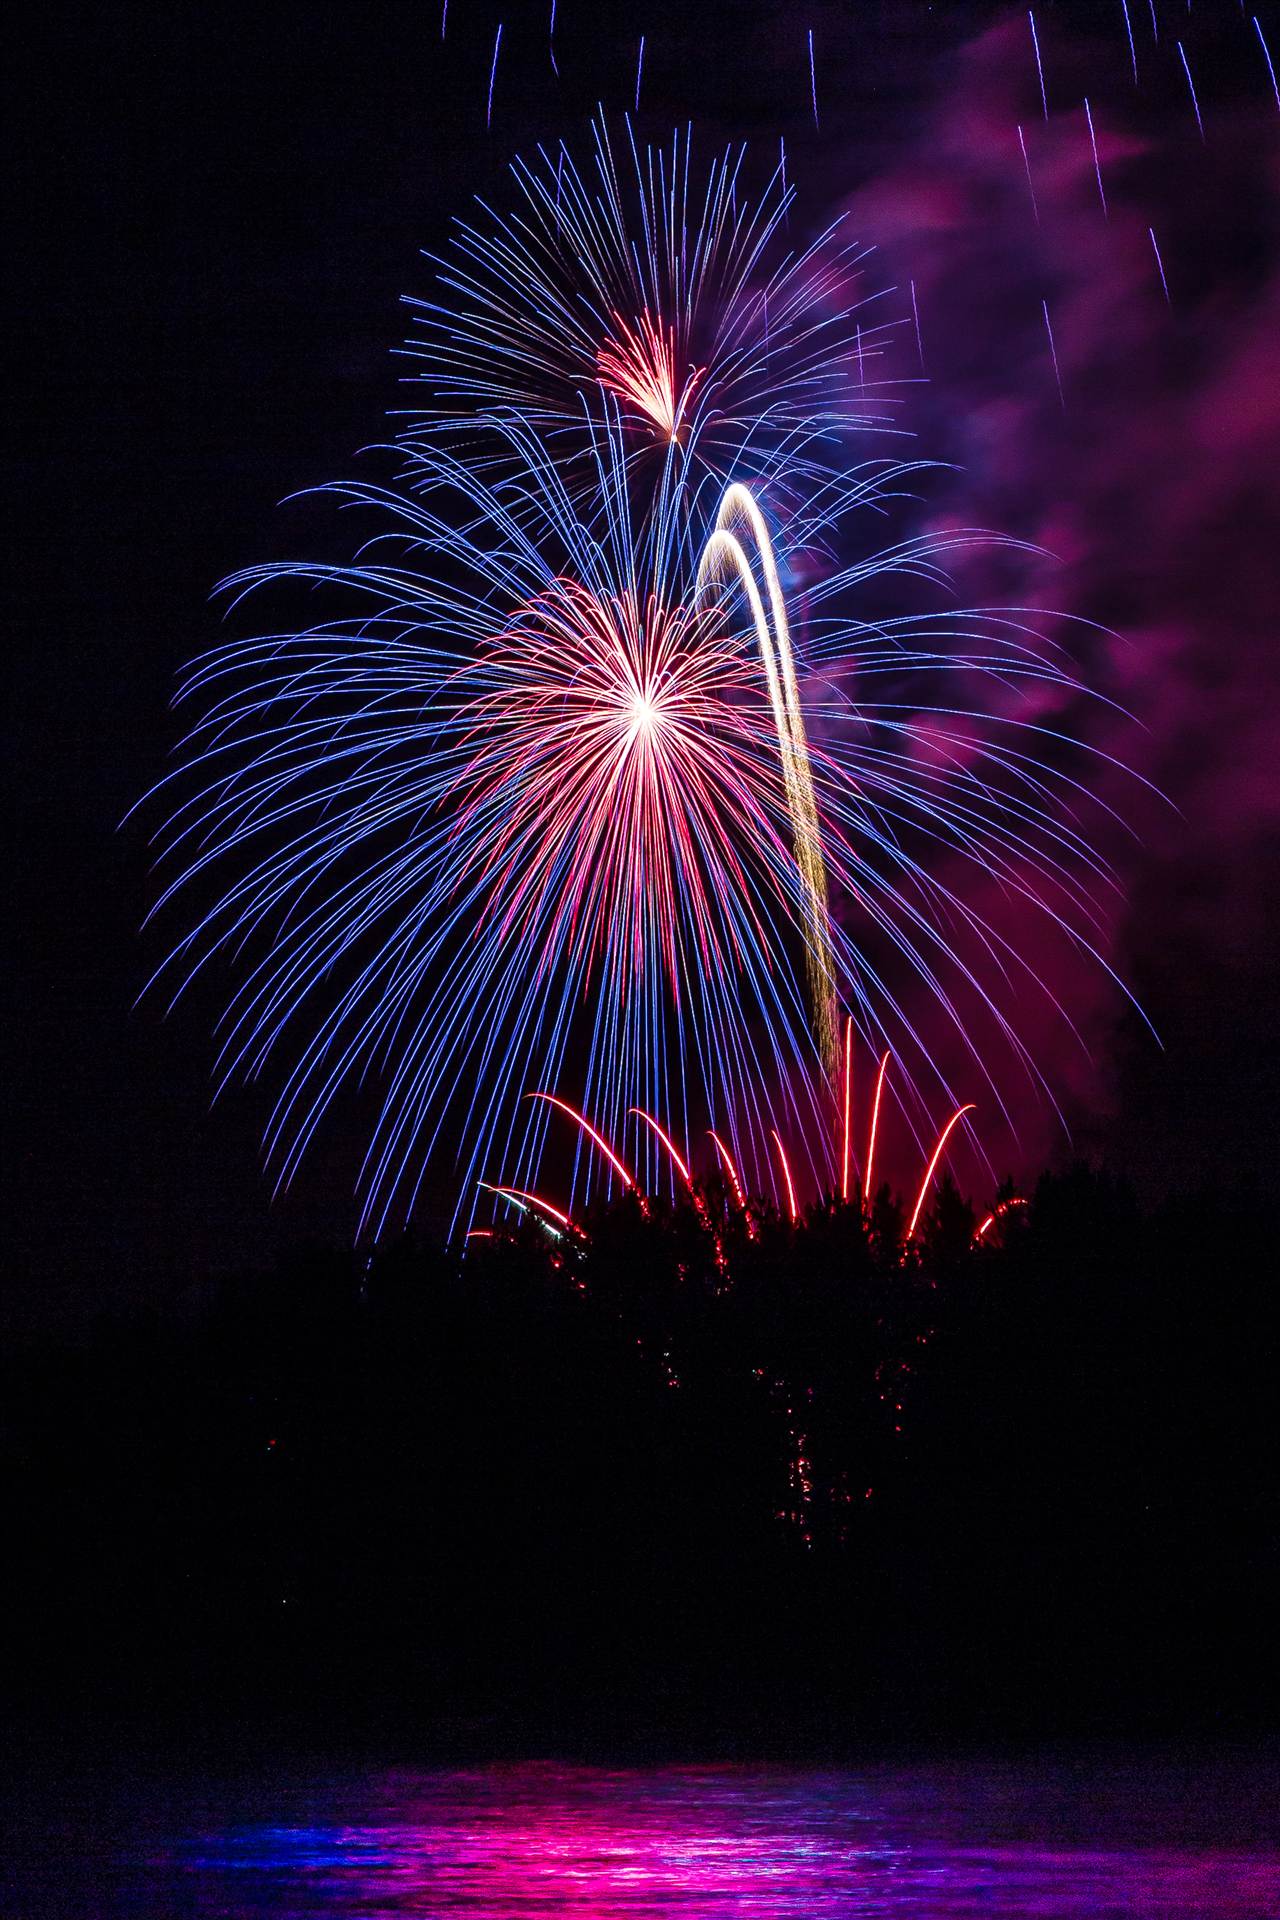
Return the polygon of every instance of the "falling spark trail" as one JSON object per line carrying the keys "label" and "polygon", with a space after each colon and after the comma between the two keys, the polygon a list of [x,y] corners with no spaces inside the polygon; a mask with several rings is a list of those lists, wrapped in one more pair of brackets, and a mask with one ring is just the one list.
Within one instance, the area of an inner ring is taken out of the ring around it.
{"label": "falling spark trail", "polygon": [[846,1022],[843,1097],[843,1135],[841,1197],[846,1203],[849,1196],[850,1135],[853,1034],[851,1015]]}
{"label": "falling spark trail", "polygon": [[1026,1199],[1020,1196],[1012,1196],[990,1211],[975,1232],[972,1245],[979,1244],[994,1223],[1015,1207],[1025,1207],[1029,1204]]}
{"label": "falling spark trail", "polygon": [[709,1130],[709,1136],[715,1145],[723,1163],[729,1174],[732,1186],[739,1205],[745,1207],[745,1202],[740,1180],[735,1163],[732,1157],[717,1133],[713,1130]]}
{"label": "falling spark trail", "polygon": [[[703,1198],[695,1184],[688,1163],[679,1152],[670,1136],[653,1115],[638,1107],[632,1107],[629,1112],[647,1123],[662,1144],[681,1176],[687,1189],[695,1211],[702,1225],[709,1229],[711,1225]],[[723,1251],[722,1246],[717,1257],[723,1262]]]}
{"label": "falling spark trail", "polygon": [[441,24],[441,39],[444,40],[446,36],[448,8],[449,0],[443,0]]}
{"label": "falling spark trail", "polygon": [[814,49],[814,37],[812,27],[808,31],[808,48],[811,82],[811,89],[812,107],[815,129],[819,128],[819,118],[816,88],[816,73]]}
{"label": "falling spark trail", "polygon": [[1130,51],[1134,85],[1136,85],[1138,80],[1136,49],[1127,0],[1121,0],[1121,4]]}
{"label": "falling spark trail", "polygon": [[1017,127],[1019,144],[1021,149],[1032,206],[1036,224],[1040,224],[1037,201],[1031,172],[1026,144],[1021,123]]}
{"label": "falling spark trail", "polygon": [[1181,40],[1177,44],[1179,54],[1187,80],[1198,129],[1202,143],[1206,138],[1197,96],[1186,53]]}
{"label": "falling spark trail", "polygon": [[1156,9],[1155,0],[1148,0],[1149,9],[1153,35],[1153,39],[1158,42],[1159,37],[1158,20]]}
{"label": "falling spark trail", "polygon": [[645,46],[645,35],[641,34],[639,44],[634,97],[634,112],[639,113]]}
{"label": "falling spark trail", "polygon": [[913,278],[909,283],[913,317],[919,362],[923,372],[924,367],[923,348],[915,285]]}
{"label": "falling spark trail", "polygon": [[935,1172],[951,1132],[966,1113],[974,1109],[974,1103],[968,1103],[957,1110],[942,1131],[925,1173],[906,1234],[906,1243],[912,1241]]}
{"label": "falling spark trail", "polygon": [[477,1184],[483,1189],[513,1202],[524,1210],[534,1207],[548,1214],[568,1230],[575,1230],[568,1215],[535,1193],[520,1189],[496,1185],[482,1181]]}
{"label": "falling spark trail", "polygon": [[1271,55],[1264,37],[1259,18],[1255,15],[1252,19],[1265,59],[1273,90],[1278,111],[1280,111],[1280,86],[1277,82],[1277,78]]}
{"label": "falling spark trail", "polygon": [[503,29],[503,25],[500,21],[497,27],[489,81],[486,120],[486,127],[491,127],[494,90],[499,53]]}
{"label": "falling spark trail", "polygon": [[[827,875],[813,779],[784,598],[769,528],[749,488],[737,481],[725,490],[713,530],[704,546],[694,590],[700,596],[709,581],[735,577],[746,591],[768,687],[809,922],[806,959],[820,1048],[828,1071],[835,1071],[836,1045],[833,993],[834,971],[829,913]],[[763,574],[769,605],[767,614],[751,562],[737,532],[746,531]]]}
{"label": "falling spark trail", "polygon": [[628,1188],[643,1200],[635,1180],[629,1169],[603,1137],[578,1110],[558,1096],[539,1091],[529,1093],[526,1098],[542,1101],[554,1106],[569,1116],[575,1123],[596,1145],[618,1172]]}
{"label": "falling spark trail", "polygon": [[669,1134],[662,1127],[655,1117],[642,1108],[633,1106],[629,1110],[630,1114],[643,1120],[652,1130],[664,1147],[688,1187],[692,1190],[692,1178],[689,1166],[676,1147]]}
{"label": "falling spark trail", "polygon": [[775,1142],[786,1188],[790,1220],[793,1224],[797,1221],[798,1215],[793,1182],[786,1153],[776,1129],[770,1129]]}
{"label": "falling spark trail", "polygon": [[1102,178],[1095,130],[1088,98],[1084,98],[1084,108],[1088,126],[1097,183],[1100,199],[1105,218],[1109,218],[1105,193]]}
{"label": "falling spark trail", "polygon": [[1149,227],[1149,233],[1158,269],[1166,303],[1171,305],[1169,290],[1161,255],[1153,228]]}
{"label": "falling spark trail", "polygon": [[882,1057],[878,1071],[869,1136],[864,1184],[864,1202],[869,1205],[874,1197],[873,1176],[877,1135],[882,1093],[890,1055],[887,1050]]}
{"label": "falling spark trail", "polygon": [[1042,309],[1054,372],[1062,408],[1065,413],[1065,398],[1051,322],[1047,304],[1047,300],[1042,300]]}
{"label": "falling spark trail", "polygon": [[747,1205],[736,1165],[732,1157],[717,1133],[713,1130],[708,1130],[712,1140],[728,1173],[737,1203],[745,1218],[749,1238],[756,1239],[756,1228]]}
{"label": "falling spark trail", "polygon": [[1040,86],[1044,119],[1048,122],[1047,95],[1040,49],[1033,11],[1029,10],[1028,15]]}

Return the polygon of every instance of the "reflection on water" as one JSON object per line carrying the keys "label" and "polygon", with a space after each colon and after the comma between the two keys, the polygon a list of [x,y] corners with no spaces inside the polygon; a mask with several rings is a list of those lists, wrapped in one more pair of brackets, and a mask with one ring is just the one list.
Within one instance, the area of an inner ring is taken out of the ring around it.
{"label": "reflection on water", "polygon": [[755,1768],[609,1770],[549,1765],[340,1776],[118,1795],[110,1818],[65,1803],[41,1872],[29,1879],[23,1913],[177,1916],[473,1916],[475,1920],[564,1915],[586,1920],[658,1916],[705,1920],[731,1915],[783,1917],[870,1916],[1142,1916],[1144,1920],[1270,1920],[1280,1913],[1280,1860],[1268,1783],[1246,1768],[1193,1772],[1175,1767],[1047,1765],[930,1767],[789,1773]]}

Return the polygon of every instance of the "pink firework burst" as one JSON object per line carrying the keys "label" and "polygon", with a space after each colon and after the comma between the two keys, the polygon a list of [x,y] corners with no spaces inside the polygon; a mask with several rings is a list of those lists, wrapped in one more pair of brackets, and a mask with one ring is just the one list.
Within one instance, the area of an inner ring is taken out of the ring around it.
{"label": "pink firework burst", "polygon": [[677,391],[675,329],[664,329],[645,312],[633,329],[617,313],[613,317],[615,337],[602,343],[597,354],[597,373],[602,387],[647,416],[668,442],[678,439],[682,418],[704,370],[693,368]]}
{"label": "pink firework burst", "polygon": [[631,589],[606,598],[571,580],[557,577],[494,641],[487,688],[462,712],[471,751],[459,775],[458,840],[484,856],[480,872],[504,939],[528,924],[549,960],[567,948],[581,951],[589,963],[606,954],[623,990],[637,986],[658,960],[677,999],[689,957],[684,930],[704,971],[744,965],[742,930],[726,903],[752,898],[745,847],[769,846],[780,865],[790,859],[777,755],[751,684],[751,668],[717,610],[664,606],[655,594],[642,602]]}

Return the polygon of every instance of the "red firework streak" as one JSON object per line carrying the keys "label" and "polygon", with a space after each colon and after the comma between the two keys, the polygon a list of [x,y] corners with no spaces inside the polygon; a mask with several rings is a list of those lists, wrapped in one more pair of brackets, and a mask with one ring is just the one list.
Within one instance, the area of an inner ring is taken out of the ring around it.
{"label": "red firework streak", "polygon": [[616,312],[613,316],[616,337],[600,345],[597,356],[597,374],[602,386],[646,415],[669,442],[678,438],[682,417],[703,370],[693,370],[678,397],[676,388],[674,328],[665,331],[645,313],[633,329]]}

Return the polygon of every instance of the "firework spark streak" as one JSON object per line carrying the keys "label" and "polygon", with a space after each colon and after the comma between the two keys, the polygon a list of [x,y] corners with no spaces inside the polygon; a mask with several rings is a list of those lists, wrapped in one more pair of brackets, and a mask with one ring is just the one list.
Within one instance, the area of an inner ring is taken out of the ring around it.
{"label": "firework spark streak", "polygon": [[701,369],[693,369],[678,394],[673,331],[664,334],[645,313],[633,330],[621,316],[613,315],[614,336],[603,343],[597,352],[597,371],[601,386],[650,418],[667,441],[677,440],[681,421],[701,374]]}
{"label": "firework spark streak", "polygon": [[[672,1164],[679,1173],[701,1224],[710,1229],[710,1221],[702,1195],[694,1180],[687,1160],[680,1153],[670,1135],[653,1116],[640,1107],[630,1109],[631,1114],[645,1122],[665,1150]],[[718,1245],[718,1257],[723,1260],[723,1251]]]}
{"label": "firework spark streak", "polygon": [[1087,97],[1084,101],[1084,109],[1087,122],[1097,187],[1104,217],[1109,217],[1101,170],[1097,141],[1091,109]]}
{"label": "firework spark streak", "polygon": [[793,1180],[788,1157],[781,1139],[775,1129],[771,1129],[783,1177],[787,1200],[788,1218],[794,1224],[798,1218],[798,1210]]}
{"label": "firework spark streak", "polygon": [[1129,48],[1133,82],[1136,87],[1138,81],[1138,72],[1136,52],[1136,48],[1128,5],[1128,0],[1121,0],[1125,29]]}
{"label": "firework spark streak", "polygon": [[1280,88],[1270,52],[1259,21],[1256,15],[1251,18],[1262,50],[1271,84],[1277,110],[1280,113]]}
{"label": "firework spark streak", "polygon": [[873,1180],[876,1146],[882,1096],[890,1055],[887,1050],[882,1056],[878,1070],[869,1131],[864,1182],[864,1196],[866,1203],[870,1204],[874,1197]]}
{"label": "firework spark streak", "polygon": [[709,1129],[709,1136],[713,1142],[722,1165],[727,1174],[736,1203],[745,1220],[748,1237],[753,1239],[757,1237],[757,1229],[750,1210],[747,1204],[735,1162],[717,1133]]}
{"label": "firework spark streak", "polygon": [[[713,1235],[718,1265],[727,1272],[725,1246],[713,1225],[703,1193],[693,1175],[688,1159],[653,1115],[635,1106],[629,1115],[643,1121],[660,1142],[672,1166],[678,1171],[701,1226]],[[952,1133],[974,1106],[968,1103],[958,1108],[940,1132],[924,1170],[910,1220],[899,1248],[904,1260],[912,1246],[927,1197]],[[541,1210],[584,1243],[589,1239],[583,1227],[535,1194],[482,1181],[479,1186],[527,1212]],[[547,1101],[568,1114],[621,1173],[647,1215],[649,1206],[620,1157],[576,1109],[556,1096],[540,1093],[530,1097]],[[845,1088],[842,1117],[842,1180],[838,1200],[847,1205],[851,1112],[853,1025],[849,1018],[845,1036]],[[799,1208],[789,1158],[778,1130],[769,1129],[782,1181],[787,1221],[793,1226],[799,1224]],[[746,1221],[749,1237],[755,1237],[756,1230],[742,1190],[735,1163],[715,1131],[709,1133],[729,1178],[735,1199]],[[994,1224],[1015,1207],[1028,1205],[1021,1196],[1012,1195],[998,1202],[972,1233],[971,1244],[977,1247]],[[880,1105],[889,1054],[881,1059],[871,1120],[868,1172],[873,1164]],[[873,1197],[869,1179],[863,1189],[861,1207],[864,1224],[870,1224]],[[830,1208],[829,1196],[819,1195],[819,1205]]]}
{"label": "firework spark streak", "polygon": [[486,109],[486,128],[491,127],[495,83],[503,29],[503,23],[499,22],[496,33],[489,79]]}
{"label": "firework spark streak", "polygon": [[847,1202],[849,1197],[850,1141],[852,1082],[853,1025],[851,1017],[846,1020],[843,1072],[841,1176],[841,1200]]}
{"label": "firework spark streak", "polygon": [[1027,1200],[1021,1196],[1013,1195],[997,1204],[983,1219],[976,1229],[973,1236],[973,1244],[978,1245],[984,1240],[990,1229],[1012,1209],[1028,1206]]}
{"label": "firework spark streak", "polygon": [[[522,1212],[544,1215],[557,1222],[560,1228],[567,1232],[579,1233],[567,1214],[540,1196],[534,1193],[482,1182],[480,1184],[485,1190],[514,1205]],[[548,1228],[557,1237],[563,1237],[556,1229]]]}
{"label": "firework spark streak", "polygon": [[1198,98],[1186,52],[1180,39],[1176,44],[1185,75],[1199,135],[1202,142],[1206,139],[1205,131]]}
{"label": "firework spark streak", "polygon": [[1029,10],[1028,17],[1042,103],[1043,117],[1047,123],[1049,117],[1043,66],[1038,36],[1033,12]]}
{"label": "firework spark streak", "polygon": [[1161,284],[1166,304],[1171,304],[1169,290],[1163,262],[1153,227],[1148,229],[1159,274]]}
{"label": "firework spark streak", "polygon": [[1034,216],[1037,226],[1041,223],[1031,171],[1029,158],[1022,126],[1018,124],[1017,129],[1018,139],[1023,161]]}
{"label": "firework spark streak", "polygon": [[973,1103],[967,1103],[955,1112],[942,1130],[924,1174],[913,1211],[906,1232],[906,1242],[908,1246],[914,1238],[917,1226],[935,1173],[951,1133],[967,1113],[974,1110]]}
{"label": "firework spark streak", "polygon": [[530,1099],[543,1101],[567,1114],[601,1152],[620,1175],[625,1186],[635,1194],[639,1191],[634,1177],[621,1158],[585,1117],[567,1102],[557,1096],[542,1092],[536,1092],[529,1095]]}
{"label": "firework spark streak", "polygon": [[1056,346],[1047,301],[1042,299],[1042,312],[1054,375],[1061,407],[1065,413],[1066,407],[1065,398]]}
{"label": "firework spark streak", "polygon": [[[265,1147],[285,1186],[341,1089],[366,1084],[379,1095],[359,1184],[367,1233],[412,1213],[431,1162],[446,1164],[464,1228],[481,1179],[503,1173],[497,1205],[529,1205],[557,1106],[576,1126],[575,1193],[672,1177],[672,1142],[709,1128],[736,1193],[796,1186],[774,1143],[803,1140],[808,1186],[828,1189],[840,1022],[880,1053],[893,1029],[899,1105],[926,1126],[933,1093],[956,1100],[902,998],[901,975],[916,978],[1007,1118],[988,1054],[993,1040],[1042,1097],[1049,1095],[999,998],[1006,988],[1050,994],[1008,938],[964,899],[965,874],[997,887],[1095,957],[1105,924],[1093,895],[1111,876],[1078,824],[1087,790],[1038,751],[1059,737],[1015,709],[1018,690],[1083,692],[1060,651],[1022,608],[857,617],[858,600],[881,578],[945,588],[947,556],[996,538],[959,527],[867,550],[850,529],[912,487],[927,462],[861,455],[857,437],[886,425],[890,401],[866,374],[889,335],[867,321],[861,250],[831,228],[794,250],[785,235],[794,189],[774,173],[755,191],[736,150],[695,174],[687,138],[619,160],[598,126],[591,186],[564,150],[512,168],[519,213],[463,224],[438,266],[442,300],[414,301],[422,394],[395,450],[396,476],[320,490],[371,524],[355,559],[255,567],[227,582],[232,603],[307,588],[321,608],[308,625],[226,640],[190,666],[179,697],[196,711],[159,837],[167,866],[155,911],[184,902],[188,926],[163,966],[178,993],[221,960],[238,974],[220,1027],[219,1086],[282,1069]],[[607,1145],[634,1107],[648,1120],[635,1173]],[[527,1089],[573,1084],[577,1106]],[[804,621],[794,623],[786,598],[802,578]]]}
{"label": "firework spark streak", "polygon": [[[747,487],[734,484],[725,493],[699,567],[695,591],[700,594],[708,583],[736,575],[747,595],[769,693],[795,841],[796,862],[805,888],[808,930],[807,954],[815,1017],[823,1059],[830,1071],[834,1071],[836,1042],[835,973],[831,940],[826,868],[811,767],[785,604],[770,536],[761,511]],[[750,558],[735,528],[742,528],[756,549],[768,594],[768,613],[756,583]]]}

